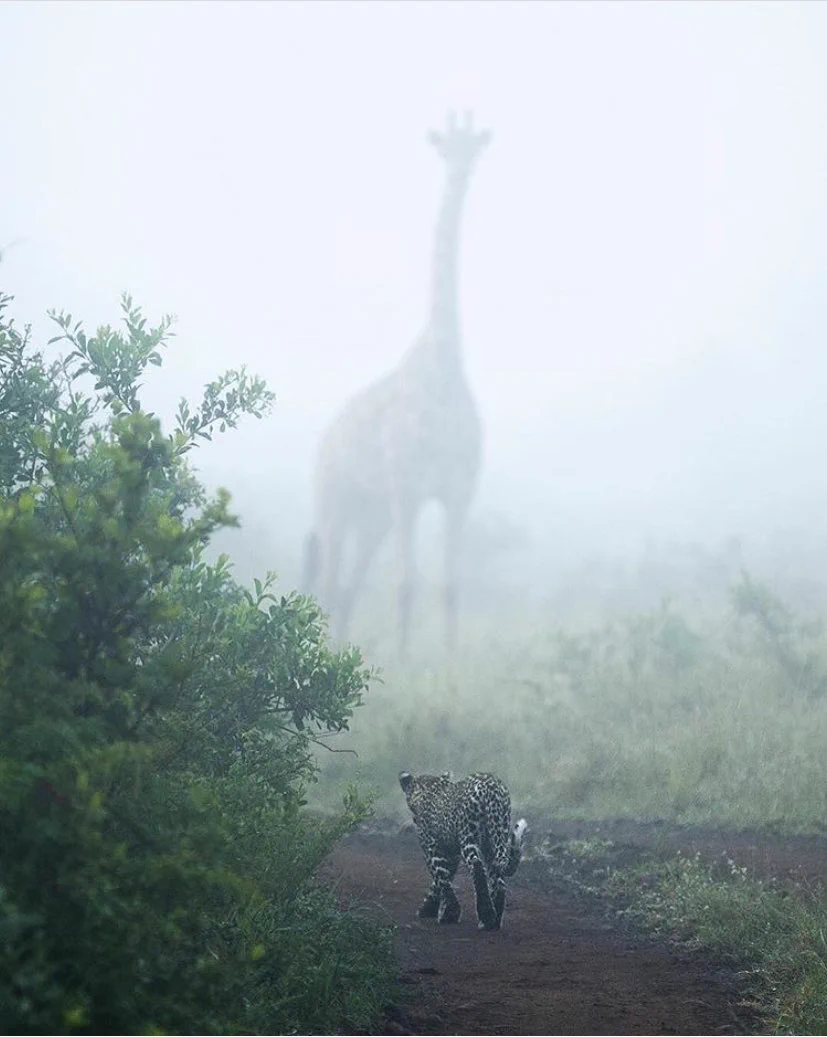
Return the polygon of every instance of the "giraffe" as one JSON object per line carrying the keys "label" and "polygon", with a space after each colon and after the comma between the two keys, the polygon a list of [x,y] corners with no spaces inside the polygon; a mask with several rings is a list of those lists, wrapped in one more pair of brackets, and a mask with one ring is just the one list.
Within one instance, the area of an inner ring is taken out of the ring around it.
{"label": "giraffe", "polygon": [[[353,397],[329,426],[319,445],[314,482],[315,524],[305,543],[305,590],[318,595],[331,614],[334,635],[344,640],[354,605],[373,557],[389,533],[393,535],[397,574],[397,655],[403,659],[407,652],[415,575],[413,539],[420,508],[433,499],[441,503],[445,514],[443,599],[446,651],[452,655],[456,645],[458,601],[457,588],[459,555],[468,514],[478,482],[482,452],[482,426],[464,370],[458,304],[458,263],[461,216],[471,176],[491,134],[475,130],[470,112],[465,114],[461,126],[452,112],[444,132],[431,131],[427,137],[446,166],[445,186],[435,229],[432,258],[430,310],[424,330],[405,353],[397,367]],[[350,537],[355,544],[352,573],[340,588],[338,576],[345,542]]]}

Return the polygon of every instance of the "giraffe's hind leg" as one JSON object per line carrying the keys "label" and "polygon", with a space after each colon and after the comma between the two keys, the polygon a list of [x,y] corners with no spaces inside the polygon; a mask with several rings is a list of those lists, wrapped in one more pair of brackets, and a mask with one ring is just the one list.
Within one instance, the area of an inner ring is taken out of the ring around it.
{"label": "giraffe's hind leg", "polygon": [[363,588],[370,565],[389,529],[389,522],[386,516],[375,514],[357,528],[355,556],[350,578],[339,599],[339,620],[337,628],[338,637],[343,640],[349,631],[354,605]]}
{"label": "giraffe's hind leg", "polygon": [[415,568],[413,550],[415,515],[414,509],[407,507],[400,507],[395,519],[396,531],[396,546],[398,577],[397,594],[397,655],[400,660],[404,660],[407,656],[410,632],[410,626],[414,588],[414,574]]}
{"label": "giraffe's hind leg", "polygon": [[331,618],[331,626],[335,629],[339,619],[340,605],[339,573],[345,530],[338,524],[329,523],[320,534],[320,542],[317,550],[320,554],[320,563],[316,563],[321,571],[320,585],[317,595],[323,608],[328,612]]}
{"label": "giraffe's hind leg", "polygon": [[451,660],[456,653],[458,638],[458,626],[459,576],[463,535],[466,523],[470,498],[465,493],[447,496],[443,499],[445,513],[444,554],[444,584],[443,591],[445,654]]}

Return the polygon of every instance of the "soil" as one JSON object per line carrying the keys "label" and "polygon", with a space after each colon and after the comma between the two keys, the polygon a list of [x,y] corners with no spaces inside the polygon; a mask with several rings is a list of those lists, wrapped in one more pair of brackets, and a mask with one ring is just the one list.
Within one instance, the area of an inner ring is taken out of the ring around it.
{"label": "soil", "polygon": [[[395,950],[400,968],[400,995],[389,1009],[381,1032],[388,1034],[715,1034],[764,1032],[764,1025],[744,1001],[734,967],[680,951],[633,932],[559,883],[537,882],[542,866],[527,860],[510,882],[503,929],[496,933],[477,930],[471,883],[461,867],[454,885],[464,909],[460,924],[445,926],[415,917],[428,883],[425,865],[412,827],[389,826],[384,831],[356,832],[341,842],[326,863],[323,872],[347,904],[358,902],[395,927]],[[810,883],[827,879],[827,840],[817,837],[792,839],[617,821],[598,824],[555,822],[552,833],[561,839],[600,835],[622,845],[666,851],[699,852],[711,859],[731,857],[735,862],[784,881]],[[535,842],[546,833],[542,826],[532,834]]]}

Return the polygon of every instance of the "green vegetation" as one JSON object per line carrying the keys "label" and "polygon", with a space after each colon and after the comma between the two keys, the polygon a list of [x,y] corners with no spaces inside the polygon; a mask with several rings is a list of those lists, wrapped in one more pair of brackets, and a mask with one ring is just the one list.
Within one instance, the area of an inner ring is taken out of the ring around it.
{"label": "green vegetation", "polygon": [[377,790],[379,810],[404,817],[402,798],[394,792],[398,769],[466,772],[490,768],[507,779],[521,812],[548,817],[665,819],[739,827],[767,826],[793,831],[823,831],[827,810],[823,747],[827,742],[827,644],[819,624],[800,621],[764,586],[743,574],[720,609],[684,611],[668,603],[641,615],[620,614],[592,630],[572,631],[544,624],[538,615],[522,635],[506,617],[475,636],[472,629],[454,680],[422,670],[399,673],[389,667],[383,687],[374,692],[357,728],[341,743],[358,750],[358,760],[340,756],[321,761],[329,777],[356,779]]}
{"label": "green vegetation", "polygon": [[351,792],[327,820],[312,819],[305,810],[306,791],[316,776],[311,751],[315,740],[346,729],[372,677],[355,648],[336,653],[328,647],[323,617],[309,598],[275,594],[272,576],[248,590],[234,582],[226,557],[207,565],[205,550],[215,530],[234,524],[226,492],[209,499],[187,463],[193,448],[246,415],[263,416],[274,398],[259,379],[232,370],[207,387],[199,407],[182,402],[171,434],[139,404],[139,381],[149,366],[160,366],[170,322],[152,328],[127,297],[124,301],[125,333],[105,327],[90,337],[66,315],[53,315],[69,353],[50,365],[6,316],[9,297],[0,297],[0,1019],[13,1033],[325,1033],[370,1027],[385,1001],[393,976],[388,933],[355,914],[342,913],[312,877],[335,839],[365,815],[367,807]]}
{"label": "green vegetation", "polygon": [[630,862],[627,849],[621,852],[610,840],[575,840],[543,846],[538,857],[549,861],[555,881],[565,881],[587,896],[611,902],[616,914],[660,937],[727,960],[740,969],[744,985],[754,1004],[770,1021],[771,1033],[822,1034],[827,1032],[827,903],[817,894],[802,887],[791,892],[774,882],[762,881],[728,859],[717,868],[701,860],[700,855],[665,858],[641,852]]}
{"label": "green vegetation", "polygon": [[[339,755],[322,761],[327,776],[355,778],[377,791],[379,811],[405,820],[404,803],[393,782],[398,769],[465,772],[490,769],[507,779],[517,808],[539,834],[556,819],[659,819],[724,828],[760,828],[785,832],[824,832],[827,807],[823,749],[827,736],[827,642],[821,622],[802,619],[765,584],[743,571],[724,596],[708,595],[706,609],[690,599],[635,613],[622,606],[600,622],[565,628],[540,614],[501,617],[499,623],[466,623],[466,647],[453,678],[421,668],[388,673],[344,743],[359,751],[356,761]],[[551,861],[551,877],[610,903],[620,916],[655,933],[734,964],[742,991],[780,1033],[827,1033],[827,902],[821,889],[791,889],[757,878],[730,862],[712,867],[697,858],[666,858],[598,842],[570,842],[544,848]]]}

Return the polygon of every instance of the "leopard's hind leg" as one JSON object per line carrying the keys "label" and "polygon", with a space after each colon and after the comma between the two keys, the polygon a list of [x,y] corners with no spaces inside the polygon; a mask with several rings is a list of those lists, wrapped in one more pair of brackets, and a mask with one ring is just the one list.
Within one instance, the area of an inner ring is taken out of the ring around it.
{"label": "leopard's hind leg", "polygon": [[475,890],[476,906],[479,928],[490,930],[499,929],[499,921],[489,887],[489,878],[482,852],[482,833],[478,824],[470,822],[461,834],[461,847],[462,859],[472,875]]}
{"label": "leopard's hind leg", "polygon": [[495,928],[501,928],[506,898],[506,884],[502,875],[495,866],[489,864],[490,888],[490,894],[496,920],[496,924]]}

